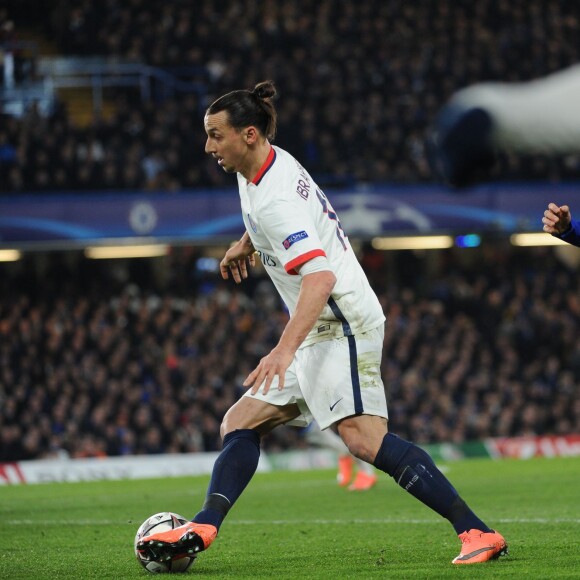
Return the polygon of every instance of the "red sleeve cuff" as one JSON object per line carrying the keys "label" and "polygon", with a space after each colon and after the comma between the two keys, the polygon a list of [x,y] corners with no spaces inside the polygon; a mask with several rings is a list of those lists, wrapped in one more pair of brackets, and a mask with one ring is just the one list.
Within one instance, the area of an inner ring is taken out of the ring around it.
{"label": "red sleeve cuff", "polygon": [[295,258],[289,262],[284,266],[287,273],[291,275],[298,275],[296,268],[316,257],[326,257],[324,250],[320,249],[316,249],[310,251]]}

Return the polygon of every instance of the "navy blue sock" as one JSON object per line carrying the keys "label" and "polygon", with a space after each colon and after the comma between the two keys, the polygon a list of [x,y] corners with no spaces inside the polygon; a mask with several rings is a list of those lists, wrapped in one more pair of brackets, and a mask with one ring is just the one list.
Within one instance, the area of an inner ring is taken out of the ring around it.
{"label": "navy blue sock", "polygon": [[256,431],[251,429],[242,429],[228,433],[223,439],[223,449],[216,461],[213,470],[205,501],[201,511],[193,518],[194,522],[214,525],[218,530],[231,507],[239,497],[255,473],[258,464],[260,453],[260,437]]}
{"label": "navy blue sock", "polygon": [[403,488],[426,505],[451,522],[457,534],[462,533],[470,529],[476,529],[486,532],[491,530],[474,513],[461,498],[453,486],[435,465],[430,456],[421,448],[389,432],[384,438],[378,453],[374,461],[374,465],[391,476]]}

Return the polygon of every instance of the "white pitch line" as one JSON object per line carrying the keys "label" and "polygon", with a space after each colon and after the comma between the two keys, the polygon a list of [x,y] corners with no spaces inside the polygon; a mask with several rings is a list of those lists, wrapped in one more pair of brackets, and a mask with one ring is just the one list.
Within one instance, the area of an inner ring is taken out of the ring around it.
{"label": "white pitch line", "polygon": [[[295,525],[312,524],[319,525],[380,524],[401,524],[432,525],[445,522],[444,520],[424,519],[381,518],[377,519],[344,519],[285,520],[228,520],[227,525]],[[133,522],[114,520],[94,520],[90,519],[76,520],[43,520],[22,519],[18,520],[4,520],[3,523],[9,525],[43,525],[76,526],[98,526],[128,524],[135,524],[139,522]],[[518,524],[580,524],[580,518],[500,518],[495,520],[499,523]]]}
{"label": "white pitch line", "polygon": [[[315,519],[306,521],[304,520],[236,520],[228,521],[228,524],[249,525],[261,525],[265,524],[284,525],[300,525],[305,523],[321,525],[368,524],[420,524],[431,525],[441,523],[446,523],[444,519],[439,520],[429,519],[402,519],[390,518],[368,519],[356,518],[354,519]],[[542,524],[554,524],[565,523],[580,524],[580,518],[500,518],[492,520],[501,523]]]}

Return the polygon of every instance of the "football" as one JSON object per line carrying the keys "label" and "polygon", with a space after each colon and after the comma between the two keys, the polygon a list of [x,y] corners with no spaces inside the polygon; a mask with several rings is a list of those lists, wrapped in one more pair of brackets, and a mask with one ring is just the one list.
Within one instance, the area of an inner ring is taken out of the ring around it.
{"label": "football", "polygon": [[167,562],[156,562],[149,559],[137,550],[137,542],[146,536],[176,528],[190,521],[182,516],[172,512],[161,512],[151,516],[144,521],[139,528],[136,534],[134,542],[134,549],[137,559],[146,570],[152,573],[173,573],[184,572],[189,569],[195,559],[196,555],[180,555]]}

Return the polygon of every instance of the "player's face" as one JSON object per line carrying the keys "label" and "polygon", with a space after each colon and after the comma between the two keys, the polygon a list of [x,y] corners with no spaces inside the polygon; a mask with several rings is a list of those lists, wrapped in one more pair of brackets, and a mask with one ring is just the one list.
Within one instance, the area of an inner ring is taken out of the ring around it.
{"label": "player's face", "polygon": [[212,115],[209,114],[204,117],[204,124],[207,135],[207,139],[205,147],[205,152],[211,155],[215,158],[222,169],[228,173],[233,172],[240,171],[243,166],[248,154],[248,149],[246,141],[243,136],[243,131],[240,131],[231,126],[229,122],[229,115],[225,110]]}

